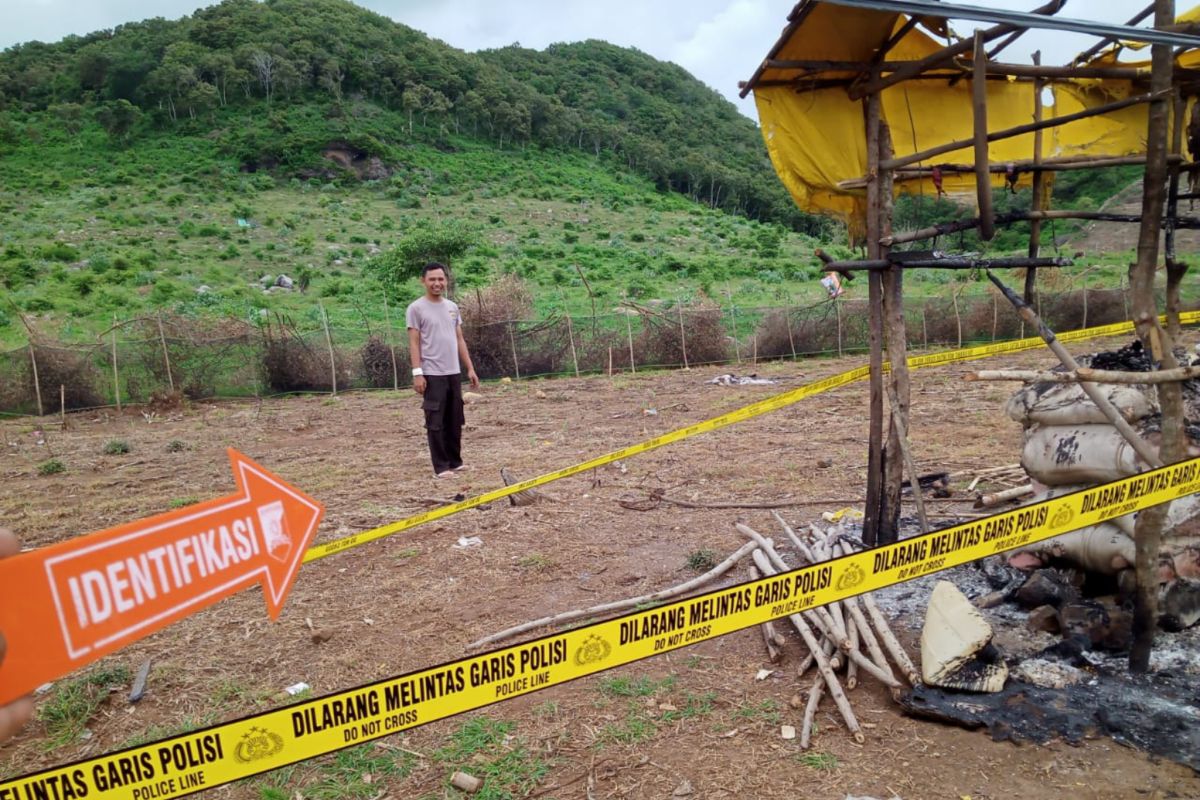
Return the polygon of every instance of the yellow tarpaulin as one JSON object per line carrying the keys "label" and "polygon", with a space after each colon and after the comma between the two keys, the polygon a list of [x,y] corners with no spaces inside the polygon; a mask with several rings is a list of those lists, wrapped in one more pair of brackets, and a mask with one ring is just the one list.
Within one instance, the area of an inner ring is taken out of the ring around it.
{"label": "yellow tarpaulin", "polygon": [[[867,175],[864,101],[849,99],[845,86],[805,88],[801,70],[786,63],[801,61],[865,62],[906,22],[903,15],[815,3],[754,82],[754,93],[764,139],[775,169],[799,206],[808,211],[830,213],[845,219],[856,239],[865,218],[865,189],[839,187],[839,183]],[[950,141],[973,137],[972,81],[956,68],[932,73],[946,78],[904,81],[882,91],[882,110],[896,156],[911,154]],[[1045,159],[1075,156],[1114,157],[1144,154],[1148,105],[1142,104],[1043,130],[1041,155]],[[1043,106],[1043,117],[1062,116],[1141,93],[1129,80],[1077,79],[1050,83],[1054,104]],[[1035,87],[1031,80],[987,80],[988,131],[998,131],[1034,121]],[[886,55],[889,62],[919,60],[944,46],[915,27]],[[988,159],[993,163],[1027,161],[1033,157],[1033,133],[991,142]],[[947,194],[975,195],[974,174],[945,174],[942,185]],[[970,146],[936,156],[920,165],[972,164],[975,154]],[[928,178],[897,181],[896,191],[933,195],[937,191]],[[993,186],[1005,186],[1005,173],[992,173]],[[854,72],[825,73],[820,78],[853,77]],[[1122,65],[1149,71],[1149,62]],[[1029,183],[1029,173],[1017,178],[1023,186]],[[1188,52],[1185,63],[1200,58]]]}

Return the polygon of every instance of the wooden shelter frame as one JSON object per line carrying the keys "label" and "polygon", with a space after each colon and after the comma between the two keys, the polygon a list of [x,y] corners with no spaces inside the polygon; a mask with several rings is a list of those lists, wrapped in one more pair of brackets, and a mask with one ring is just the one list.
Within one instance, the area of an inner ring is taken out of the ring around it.
{"label": "wooden shelter frame", "polygon": [[[1179,335],[1180,287],[1188,266],[1176,257],[1174,231],[1200,227],[1200,218],[1180,216],[1179,207],[1181,174],[1200,169],[1200,163],[1187,163],[1181,148],[1187,99],[1200,96],[1200,70],[1183,68],[1177,56],[1200,47],[1200,25],[1175,25],[1174,0],[1154,0],[1122,26],[1054,19],[1066,0],[1051,0],[1030,13],[992,11],[917,0],[801,0],[789,14],[787,26],[751,79],[740,84],[742,98],[758,87],[790,85],[799,93],[842,86],[851,100],[862,100],[867,174],[838,184],[839,191],[865,190],[866,258],[839,262],[817,251],[826,268],[848,276],[857,271],[868,272],[870,364],[868,474],[863,538],[868,547],[897,540],[902,472],[908,445],[910,390],[903,305],[903,271],[915,268],[1027,268],[1023,301],[1009,292],[1021,313],[1032,313],[1038,267],[1071,267],[1071,260],[1040,256],[1040,227],[1043,220],[1072,218],[1139,224],[1138,259],[1129,269],[1133,319],[1139,336],[1163,369],[1177,368],[1170,344]],[[881,112],[881,91],[905,81],[965,81],[972,81],[973,138],[942,143],[899,158],[893,154],[890,132]],[[782,49],[821,3],[908,14],[908,20],[877,47],[869,60],[847,61],[780,59]],[[1045,174],[1070,169],[1110,167],[1128,164],[1144,164],[1143,208],[1140,216],[1048,208]],[[1079,119],[1144,104],[1149,107],[1145,154],[1139,156],[1042,158],[1041,132]],[[894,184],[928,177],[935,167],[943,171],[975,174],[977,216],[902,233],[892,232]],[[894,245],[932,239],[958,230],[977,229],[982,240],[992,239],[996,226],[1019,220],[1031,221],[1026,258],[936,258],[934,253],[893,252]],[[1139,515],[1137,538],[1139,588],[1131,669],[1146,670],[1156,622],[1156,596],[1150,588],[1166,507]],[[989,142],[1034,132],[1033,152],[1020,168],[1033,174],[1033,198],[1031,211],[994,214],[990,175],[1013,167],[989,160]],[[1095,34],[1100,41],[1064,66],[1043,66],[1037,53],[1031,66],[998,62],[994,57],[1032,26],[1065,29]],[[1049,83],[1083,78],[1126,80],[1140,92],[1127,98],[1058,117],[1042,118],[1041,89]],[[989,132],[986,86],[989,80],[1031,81],[1034,85],[1033,123]],[[1183,459],[1183,411],[1178,382],[1159,388],[1163,416],[1162,462]],[[946,37],[947,45],[917,61],[888,60],[889,53],[917,24]],[[1167,277],[1167,330],[1159,327],[1153,285],[1161,231],[1166,233],[1164,255]],[[1151,70],[1120,66],[1115,56],[1131,40],[1152,43]],[[952,36],[947,22],[964,17],[994,24],[962,39]],[[975,156],[972,164],[928,164],[935,156],[971,147]],[[796,72],[796,78],[765,80],[767,70]],[[890,424],[884,436],[884,395],[890,397]],[[1132,27],[1152,16],[1154,28]],[[1103,52],[1114,57],[1097,65],[1094,58]]]}

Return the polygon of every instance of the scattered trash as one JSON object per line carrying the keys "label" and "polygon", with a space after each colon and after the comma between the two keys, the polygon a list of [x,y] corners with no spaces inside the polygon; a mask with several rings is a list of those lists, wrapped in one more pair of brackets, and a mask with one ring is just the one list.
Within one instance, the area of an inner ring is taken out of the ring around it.
{"label": "scattered trash", "polygon": [[45,694],[47,692],[54,686],[54,682],[48,682],[41,685],[36,688],[34,693],[37,695]]}
{"label": "scattered trash", "polygon": [[645,408],[642,412],[644,416],[657,416],[659,412],[657,408]]}
{"label": "scattered trash", "polygon": [[778,383],[776,380],[765,378],[759,378],[755,373],[748,376],[737,376],[731,373],[727,373],[705,381],[706,384],[713,384],[727,386],[758,385],[772,385]]}
{"label": "scattered trash", "polygon": [[834,523],[842,521],[843,519],[850,520],[860,520],[864,518],[863,512],[850,508],[843,508],[834,512],[824,512],[820,515],[825,521]]}
{"label": "scattered trash", "polygon": [[478,546],[482,546],[483,542],[481,538],[473,536],[471,537],[460,537],[456,545],[452,545],[453,548],[458,549],[465,549]]}
{"label": "scattered trash", "polygon": [[760,681],[764,680],[769,677],[775,673],[775,671],[770,669],[759,669],[756,675],[755,680]]}
{"label": "scattered trash", "polygon": [[135,677],[128,699],[129,703],[135,703],[141,700],[145,693],[147,681],[151,666],[151,659],[146,659],[141,665]]}
{"label": "scattered trash", "polygon": [[1008,673],[1007,666],[991,642],[993,634],[991,626],[958,588],[948,581],[941,580],[936,583],[930,598],[920,639],[922,658],[922,677],[927,685],[981,692],[997,692],[1003,689]]}
{"label": "scattered trash", "polygon": [[796,738],[796,730],[794,726],[788,725],[781,725],[781,737],[785,740],[791,740]]}
{"label": "scattered trash", "polygon": [[307,691],[311,690],[311,686],[305,682],[299,682],[284,688],[284,692],[291,696],[295,696]]}
{"label": "scattered trash", "polygon": [[451,778],[451,785],[460,790],[469,794],[473,794],[481,789],[483,784],[482,780],[470,774],[460,771],[456,771]]}

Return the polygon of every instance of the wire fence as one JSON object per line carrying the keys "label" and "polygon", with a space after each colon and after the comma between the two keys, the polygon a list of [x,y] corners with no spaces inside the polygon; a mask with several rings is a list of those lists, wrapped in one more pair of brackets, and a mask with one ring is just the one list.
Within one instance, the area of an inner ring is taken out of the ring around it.
{"label": "wire fence", "polygon": [[[259,397],[301,392],[332,393],[364,389],[400,389],[411,384],[406,334],[402,327],[331,326],[322,311],[320,329],[302,330],[278,315],[253,323],[238,319],[171,315],[139,318],[118,323],[89,344],[67,344],[32,335],[26,345],[0,354],[0,413],[11,415],[57,414],[75,410],[211,398]],[[857,353],[869,349],[868,301],[843,297],[806,307],[744,307],[711,303],[627,305],[617,313],[582,316],[553,315],[541,320],[493,320],[464,305],[464,333],[481,379],[633,372],[640,370],[727,364],[743,370],[759,361]],[[1027,335],[1022,322],[999,293],[967,296],[957,289],[942,297],[908,298],[905,310],[909,347],[927,349],[1013,339]],[[1128,319],[1129,300],[1126,289],[1083,288],[1039,297],[1039,313],[1053,330],[1064,331]]]}

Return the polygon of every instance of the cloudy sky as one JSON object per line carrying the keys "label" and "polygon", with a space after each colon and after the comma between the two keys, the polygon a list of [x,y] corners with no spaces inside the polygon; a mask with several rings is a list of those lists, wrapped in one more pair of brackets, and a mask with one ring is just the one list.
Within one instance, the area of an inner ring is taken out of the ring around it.
{"label": "cloudy sky", "polygon": [[[515,42],[538,50],[552,43],[594,38],[637,48],[657,58],[678,64],[731,100],[749,117],[757,117],[751,100],[737,101],[737,81],[748,78],[777,38],[794,3],[788,0],[611,0],[355,0],[359,4],[467,51],[505,46]],[[29,40],[55,41],[69,34],[82,34],[153,16],[175,19],[212,3],[201,0],[0,0],[0,49]],[[1006,51],[1006,60],[1027,61],[1029,52],[1041,48],[1044,63],[1062,63],[1090,44],[1092,40],[1063,32],[1031,32]],[[1059,15],[1109,22],[1123,22],[1146,4],[1140,0],[1072,0]],[[975,0],[972,4],[1026,11],[1040,4],[1040,0]],[[972,22],[959,24],[960,33],[972,29]],[[1179,0],[1178,8],[1190,7],[1186,0]]]}

